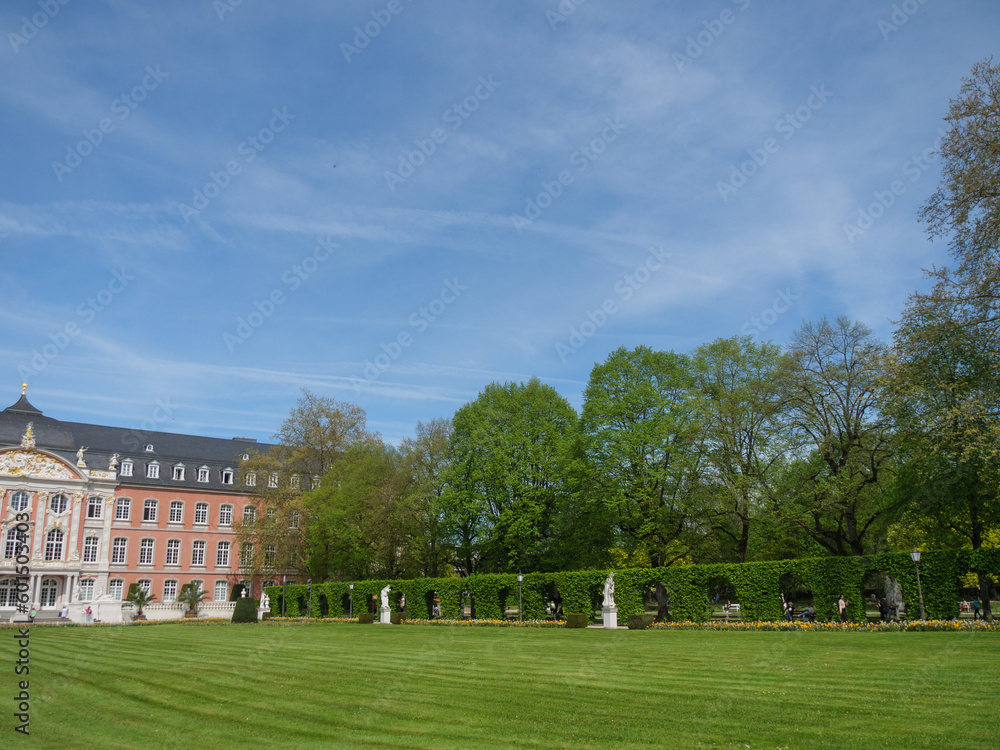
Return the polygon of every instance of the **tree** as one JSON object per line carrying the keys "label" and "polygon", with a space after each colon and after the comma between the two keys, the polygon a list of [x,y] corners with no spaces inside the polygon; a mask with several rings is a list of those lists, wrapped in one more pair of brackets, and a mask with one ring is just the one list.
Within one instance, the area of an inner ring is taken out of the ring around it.
{"label": "tree", "polygon": [[417,422],[416,437],[403,440],[400,447],[411,480],[410,497],[417,519],[419,539],[414,542],[412,553],[424,576],[441,577],[452,560],[454,553],[450,545],[444,515],[445,476],[450,462],[450,443],[452,424],[450,419],[436,419],[428,423]]}
{"label": "tree", "polygon": [[321,487],[308,495],[310,558],[310,569],[321,578],[388,578],[413,577],[420,572],[414,560],[414,539],[420,539],[415,496],[412,490],[413,480],[401,452],[376,439],[352,446],[326,475]]}
{"label": "tree", "polygon": [[950,317],[966,326],[987,328],[995,334],[1000,326],[1000,192],[1000,65],[993,65],[992,57],[974,64],[970,76],[964,79],[958,98],[952,100],[945,120],[950,126],[941,143],[942,176],[939,186],[922,208],[920,216],[931,237],[950,237],[950,254],[958,262],[954,268],[935,268],[928,273],[939,281],[929,296],[916,295],[915,300],[925,306],[950,308]]}
{"label": "tree", "polygon": [[883,410],[880,382],[887,350],[868,327],[839,316],[835,321],[805,322],[793,336],[782,372],[782,386],[788,405],[789,435],[798,456],[791,462],[777,496],[785,498],[775,505],[784,518],[808,535],[831,555],[862,555],[875,550],[872,532],[888,520],[887,515],[892,505],[887,490],[891,476],[893,451],[890,432]]}
{"label": "tree", "polygon": [[693,354],[697,384],[705,397],[702,422],[705,439],[705,482],[710,498],[709,522],[713,530],[727,541],[741,563],[747,561],[752,521],[768,506],[767,500],[773,496],[773,486],[787,449],[787,442],[782,434],[783,398],[778,385],[781,351],[777,345],[768,342],[756,343],[751,336],[734,337],[699,346]]}
{"label": "tree", "polygon": [[[373,441],[377,436],[367,430],[365,410],[355,405],[316,395],[305,389],[274,437],[275,444],[265,451],[250,451],[247,459],[241,462],[237,481],[243,485],[257,507],[252,519],[246,518],[235,527],[240,546],[242,571],[249,580],[263,576],[298,576],[307,569],[306,507],[305,497],[353,446]],[[312,579],[323,580],[328,572],[318,568],[307,573]]]}
{"label": "tree", "polygon": [[534,378],[527,383],[489,384],[476,399],[459,409],[454,416],[451,443],[452,457],[444,500],[449,524],[457,542],[457,562],[462,573],[542,570],[552,542],[553,511],[566,491],[560,459],[578,417],[568,402],[551,387]]}
{"label": "tree", "polygon": [[623,347],[611,353],[605,363],[594,366],[586,389],[580,427],[581,446],[589,477],[589,490],[603,501],[617,530],[619,542],[629,554],[642,553],[653,566],[667,565],[686,555],[692,543],[691,536],[698,526],[697,504],[701,465],[701,406],[689,357],[671,352],[658,352],[642,346],[630,351]]}

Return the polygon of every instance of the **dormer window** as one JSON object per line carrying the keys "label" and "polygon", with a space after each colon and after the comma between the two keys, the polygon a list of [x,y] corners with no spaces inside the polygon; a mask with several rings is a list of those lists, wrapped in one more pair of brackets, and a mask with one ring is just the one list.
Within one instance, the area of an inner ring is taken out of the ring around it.
{"label": "dormer window", "polygon": [[223,484],[233,484],[234,471],[230,468],[222,470],[222,474],[221,476]]}
{"label": "dormer window", "polygon": [[290,478],[290,486],[294,489],[299,489],[300,485],[300,478],[298,474],[293,474]]}
{"label": "dormer window", "polygon": [[185,468],[183,464],[178,464],[173,467],[172,479],[176,481],[183,481],[185,478]]}
{"label": "dormer window", "polygon": [[145,452],[153,452],[154,448],[155,447],[151,444],[146,444],[144,448]]}
{"label": "dormer window", "polygon": [[198,482],[202,482],[205,483],[209,482],[210,471],[208,466],[199,467],[197,477]]}
{"label": "dormer window", "polygon": [[278,488],[278,476],[277,472],[271,472],[268,478],[268,488]]}
{"label": "dormer window", "polygon": [[256,486],[256,474],[253,472],[251,472],[246,475],[245,481],[246,485],[251,487]]}
{"label": "dormer window", "polygon": [[119,475],[123,477],[133,477],[133,463],[131,459],[124,459],[119,466]]}
{"label": "dormer window", "polygon": [[159,463],[154,461],[147,464],[146,471],[146,477],[151,479],[155,479],[159,478]]}
{"label": "dormer window", "polygon": [[242,460],[244,461],[249,460],[250,457],[249,454],[245,453],[242,456]]}

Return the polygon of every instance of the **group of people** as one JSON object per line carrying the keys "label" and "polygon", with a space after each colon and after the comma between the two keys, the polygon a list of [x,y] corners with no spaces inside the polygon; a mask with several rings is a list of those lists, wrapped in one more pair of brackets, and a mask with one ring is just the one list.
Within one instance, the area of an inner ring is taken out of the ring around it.
{"label": "group of people", "polygon": [[980,603],[978,598],[974,598],[971,604],[966,600],[963,600],[960,605],[960,611],[972,611],[974,621],[979,619],[980,609]]}

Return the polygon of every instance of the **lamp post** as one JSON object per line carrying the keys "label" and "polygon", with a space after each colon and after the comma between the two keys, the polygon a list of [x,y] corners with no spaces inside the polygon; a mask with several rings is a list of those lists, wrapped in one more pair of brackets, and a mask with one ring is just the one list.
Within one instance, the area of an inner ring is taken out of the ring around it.
{"label": "lamp post", "polygon": [[920,606],[920,618],[922,622],[926,619],[925,614],[924,601],[922,595],[922,590],[919,573],[919,563],[921,555],[920,551],[915,548],[911,553],[911,558],[915,564],[918,589],[918,593]]}
{"label": "lamp post", "polygon": [[285,618],[286,587],[287,581],[287,576],[283,575],[282,593],[281,616]]}
{"label": "lamp post", "polygon": [[349,617],[353,619],[353,595],[354,583],[349,583]]}
{"label": "lamp post", "polygon": [[519,587],[519,622],[523,622],[523,611],[522,589],[523,575],[520,571],[517,576]]}
{"label": "lamp post", "polygon": [[307,581],[308,600],[309,602],[308,613],[308,617],[312,618],[312,598],[311,577]]}

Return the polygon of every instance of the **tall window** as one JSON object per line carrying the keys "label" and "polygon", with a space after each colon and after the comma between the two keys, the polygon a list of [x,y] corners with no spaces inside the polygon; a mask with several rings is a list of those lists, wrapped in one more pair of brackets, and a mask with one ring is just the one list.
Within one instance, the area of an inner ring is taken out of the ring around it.
{"label": "tall window", "polygon": [[17,512],[25,511],[28,507],[30,500],[28,493],[23,491],[15,491],[10,497],[10,505],[11,509]]}
{"label": "tall window", "polygon": [[191,566],[203,566],[205,563],[205,558],[206,542],[204,541],[199,540],[192,542],[192,553]]}
{"label": "tall window", "polygon": [[85,579],[80,581],[79,587],[80,591],[80,601],[90,601],[93,599],[94,581]]}
{"label": "tall window", "polygon": [[207,524],[208,520],[208,513],[209,507],[207,502],[200,502],[195,505],[194,520],[194,524]]}
{"label": "tall window", "polygon": [[225,601],[228,597],[229,590],[228,587],[228,582],[225,580],[220,580],[215,582],[214,589],[214,595],[213,597],[214,601]]}
{"label": "tall window", "polygon": [[46,535],[45,552],[45,561],[52,561],[61,560],[63,555],[63,543],[64,535],[62,531],[58,529],[53,529]]}
{"label": "tall window", "polygon": [[4,578],[0,580],[0,607],[15,606],[18,601],[18,592],[16,580],[12,578]]}
{"label": "tall window", "polygon": [[165,563],[167,565],[179,565],[179,560],[180,548],[181,542],[177,539],[172,539],[167,541]]}
{"label": "tall window", "polygon": [[300,511],[291,511],[289,519],[289,528],[298,529],[300,524],[301,516]]}
{"label": "tall window", "polygon": [[128,521],[130,518],[130,511],[131,499],[126,497],[116,498],[115,511],[115,521]]}
{"label": "tall window", "polygon": [[176,600],[177,592],[177,580],[165,580],[163,586],[163,602],[171,602]]}
{"label": "tall window", "polygon": [[264,563],[265,567],[273,569],[276,564],[276,545],[270,544],[265,547],[265,556]]}
{"label": "tall window", "polygon": [[158,503],[157,500],[149,498],[144,501],[143,514],[143,522],[156,522],[157,518],[157,507]]}
{"label": "tall window", "polygon": [[56,580],[51,578],[43,579],[41,587],[40,606],[47,607],[55,607],[58,584]]}
{"label": "tall window", "polygon": [[113,539],[111,559],[111,564],[125,564],[127,559],[127,539],[123,537],[118,537]]}
{"label": "tall window", "polygon": [[228,567],[229,565],[230,543],[226,541],[222,541],[218,543],[217,550],[217,556],[216,567]]}
{"label": "tall window", "polygon": [[252,566],[254,547],[253,543],[249,542],[246,542],[241,545],[240,554],[240,565],[245,568]]}
{"label": "tall window", "polygon": [[171,501],[169,511],[169,523],[182,523],[183,519],[183,502],[178,500]]}
{"label": "tall window", "polygon": [[220,526],[231,526],[233,521],[233,506],[228,504],[224,504],[220,506],[219,523]]}
{"label": "tall window", "polygon": [[185,468],[181,463],[173,467],[172,479],[176,481],[183,481],[185,477]]}
{"label": "tall window", "polygon": [[108,595],[114,600],[119,601],[122,599],[124,588],[124,579],[110,579],[108,586]]}
{"label": "tall window", "polygon": [[243,513],[243,524],[251,524],[255,522],[256,518],[256,510],[255,506],[249,505],[244,506]]}
{"label": "tall window", "polygon": [[152,582],[148,579],[139,579],[137,582],[138,587],[143,590],[147,593],[151,593]]}
{"label": "tall window", "polygon": [[50,499],[50,510],[57,515],[66,512],[68,505],[68,499],[66,495],[61,493],[53,495]]}
{"label": "tall window", "polygon": [[84,540],[83,560],[82,561],[86,563],[92,563],[97,561],[98,553],[98,547],[99,541],[97,537],[90,536]]}
{"label": "tall window", "polygon": [[153,563],[154,547],[155,541],[149,538],[141,539],[139,557],[139,565],[148,565]]}
{"label": "tall window", "polygon": [[99,519],[103,517],[104,499],[98,496],[92,496],[88,498],[87,515],[87,519]]}
{"label": "tall window", "polygon": [[22,538],[15,527],[11,526],[5,535],[4,552],[3,557],[6,559],[16,558],[21,542],[27,545],[29,541],[29,537],[27,533]]}
{"label": "tall window", "polygon": [[133,477],[133,463],[131,459],[126,459],[122,461],[119,467],[119,476],[124,477]]}

